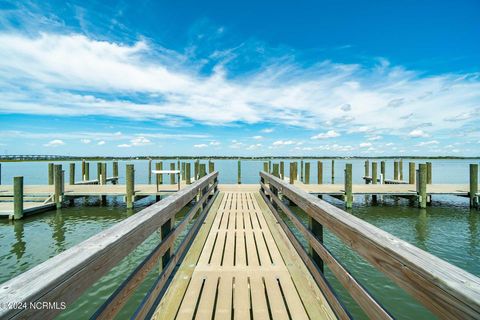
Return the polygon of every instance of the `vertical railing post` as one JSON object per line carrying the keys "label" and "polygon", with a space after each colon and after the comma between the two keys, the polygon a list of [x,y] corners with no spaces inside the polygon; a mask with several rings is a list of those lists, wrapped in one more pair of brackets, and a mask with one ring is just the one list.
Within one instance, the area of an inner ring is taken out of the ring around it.
{"label": "vertical railing post", "polygon": [[54,183],[54,164],[52,163],[48,163],[48,185],[53,185]]}
{"label": "vertical railing post", "polygon": [[191,184],[191,163],[189,162],[188,161],[185,165],[185,180],[187,185],[190,184]]}
{"label": "vertical railing post", "polygon": [[102,168],[102,164],[101,162],[97,162],[97,180],[98,184],[101,184],[101,176]]}
{"label": "vertical railing post", "polygon": [[301,159],[300,166],[300,181],[303,182],[304,182],[304,163],[303,159]]}
{"label": "vertical railing post", "polygon": [[400,159],[399,164],[399,180],[403,181],[403,161],[404,160]]}
{"label": "vertical railing post", "polygon": [[470,186],[469,190],[470,206],[473,207],[477,207],[478,209],[479,203],[479,196],[477,195],[478,191],[478,164],[470,164]]}
{"label": "vertical railing post", "polygon": [[195,160],[194,165],[194,177],[195,181],[198,180],[199,174],[199,160],[197,160],[199,159]]}
{"label": "vertical railing post", "polygon": [[23,198],[24,194],[23,185],[23,176],[17,176],[13,178],[14,189],[14,206],[13,219],[21,219],[23,216]]}
{"label": "vertical railing post", "polygon": [[394,169],[393,180],[400,180],[398,179],[399,173],[399,166],[398,161],[394,161]]}
{"label": "vertical railing post", "polygon": [[206,164],[202,163],[203,164],[199,164],[199,178],[201,178],[205,176],[206,176]]}
{"label": "vertical railing post", "polygon": [[[163,184],[163,174],[156,173],[156,181],[157,189],[159,185]],[[160,161],[156,163],[156,170],[163,170],[163,162]]]}
{"label": "vertical railing post", "polygon": [[54,166],[54,199],[57,209],[61,208],[62,204],[62,200],[63,192],[62,188],[63,186],[63,181],[62,169],[62,165],[59,164]]}
{"label": "vertical railing post", "polygon": [[294,178],[295,170],[294,166],[294,162],[290,162],[289,178],[289,182],[290,184],[294,184],[295,179]]}
{"label": "vertical railing post", "polygon": [[[161,240],[165,239],[172,230],[174,223],[174,222],[172,224],[172,220],[174,221],[175,217],[173,217],[173,218],[165,222],[161,227]],[[173,242],[171,247],[165,251],[164,255],[161,258],[161,262],[162,270],[166,267],[170,259],[173,252]]]}
{"label": "vertical railing post", "polygon": [[81,180],[84,181],[85,181],[85,172],[86,168],[85,170],[86,164],[85,159],[83,159],[81,165]]}
{"label": "vertical railing post", "polygon": [[279,170],[279,165],[278,163],[274,163],[273,166],[273,175],[277,177],[280,177]]}
{"label": "vertical railing post", "polygon": [[352,208],[353,201],[352,186],[352,165],[351,163],[347,163],[345,169],[345,204],[346,208]]}
{"label": "vertical railing post", "polygon": [[85,170],[84,181],[86,181],[90,180],[90,174],[89,167],[90,169],[90,164],[91,163],[87,162],[85,164]]}
{"label": "vertical railing post", "polygon": [[187,163],[183,162],[181,164],[181,179],[184,181],[186,181],[186,164]]}
{"label": "vertical railing post", "polygon": [[323,184],[323,165],[322,161],[317,161],[317,183],[319,184]]}
{"label": "vertical railing post", "polygon": [[263,171],[269,173],[268,164],[268,162],[263,162]]}
{"label": "vertical railing post", "polygon": [[419,164],[418,175],[417,187],[417,191],[419,202],[420,209],[421,208],[426,208],[427,202],[427,164]]}
{"label": "vertical railing post", "polygon": [[305,162],[304,167],[305,165],[304,172],[304,182],[305,184],[309,184],[310,182],[310,162]]}
{"label": "vertical railing post", "polygon": [[377,166],[377,162],[373,161],[372,162],[372,184],[377,184],[378,177],[377,176],[378,170]]}
{"label": "vertical railing post", "polygon": [[106,185],[107,181],[107,166],[106,162],[102,162],[104,163],[101,163],[101,183],[102,185]]}
{"label": "vertical railing post", "polygon": [[134,183],[135,185],[134,178],[134,165],[132,164],[127,164],[126,167],[126,207],[129,209],[133,208],[134,200]]}
{"label": "vertical railing post", "polygon": [[[309,228],[312,233],[319,242],[323,243],[323,226],[316,220],[310,216],[309,215],[308,222]],[[324,273],[324,263],[320,256],[317,253],[309,243],[309,252],[312,259],[318,267],[321,272]]]}
{"label": "vertical railing post", "polygon": [[409,184],[415,184],[415,163],[413,162],[409,162]]}
{"label": "vertical railing post", "polygon": [[69,166],[69,183],[70,185],[74,185],[75,183],[75,163],[71,162]]}
{"label": "vertical railing post", "polygon": [[237,184],[241,184],[241,161],[242,160],[238,159],[237,168]]}
{"label": "vertical railing post", "polygon": [[209,161],[209,173],[211,173],[215,171],[215,165],[213,161]]}

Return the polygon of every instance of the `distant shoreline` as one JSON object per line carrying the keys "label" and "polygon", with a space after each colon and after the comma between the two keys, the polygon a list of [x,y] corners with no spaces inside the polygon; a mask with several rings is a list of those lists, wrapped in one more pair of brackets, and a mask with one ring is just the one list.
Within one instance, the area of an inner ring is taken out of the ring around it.
{"label": "distant shoreline", "polygon": [[411,160],[420,159],[443,160],[480,160],[480,156],[473,157],[439,156],[305,156],[301,157],[295,156],[214,156],[133,156],[129,157],[97,156],[63,156],[59,155],[51,156],[40,156],[30,155],[28,156],[16,155],[10,156],[0,156],[0,162],[20,162],[43,161],[79,161],[86,160],[91,161],[124,160],[170,160],[174,159],[189,160],[264,160],[288,160],[292,159],[319,160],[330,160],[361,159],[407,159]]}

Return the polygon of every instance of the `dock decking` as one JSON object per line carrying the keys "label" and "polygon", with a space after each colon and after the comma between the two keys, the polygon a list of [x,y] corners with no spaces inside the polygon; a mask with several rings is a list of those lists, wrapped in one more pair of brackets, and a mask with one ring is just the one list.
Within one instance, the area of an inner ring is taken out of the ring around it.
{"label": "dock decking", "polygon": [[[215,217],[212,226],[204,226],[209,229],[208,236],[191,275],[180,272],[173,282],[155,314],[153,319],[268,319],[272,317],[276,319],[332,319],[336,318],[322,294],[314,284],[313,278],[307,285],[307,274],[294,280],[301,283],[295,284],[287,265],[295,272],[301,271],[294,262],[301,259],[294,256],[295,252],[286,250],[280,252],[278,243],[287,239],[276,228],[273,218],[256,188],[243,187],[244,191],[227,191],[221,193],[222,199],[218,209],[209,213]],[[186,269],[197,257],[186,258]],[[184,295],[177,290],[187,284]]]}

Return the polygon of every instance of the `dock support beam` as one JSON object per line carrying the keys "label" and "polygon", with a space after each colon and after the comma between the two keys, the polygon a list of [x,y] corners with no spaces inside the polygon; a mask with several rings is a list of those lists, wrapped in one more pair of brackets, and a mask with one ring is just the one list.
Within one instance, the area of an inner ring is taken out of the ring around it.
{"label": "dock support beam", "polygon": [[90,175],[89,170],[90,164],[91,163],[87,162],[85,164],[85,174],[83,180],[86,181],[90,180]]}
{"label": "dock support beam", "polygon": [[70,163],[69,170],[69,183],[70,185],[74,185],[75,183],[75,163],[71,162],[73,163]]}
{"label": "dock support beam", "polygon": [[385,183],[386,175],[386,170],[385,161],[381,161],[380,166],[381,166],[380,170],[381,176],[382,177],[381,184],[384,184]]}
{"label": "dock support beam", "polygon": [[284,161],[280,161],[280,165],[279,167],[280,173],[280,177],[283,181],[284,177]]}
{"label": "dock support beam", "polygon": [[432,164],[431,162],[427,162],[426,164],[427,170],[427,184],[432,184]]}
{"label": "dock support beam", "polygon": [[48,185],[53,185],[54,183],[54,164],[52,163],[48,163]]}
{"label": "dock support beam", "polygon": [[18,220],[16,219],[21,219],[23,216],[23,195],[24,197],[23,190],[23,176],[16,176],[13,181],[14,185],[14,206],[13,219]]}
{"label": "dock support beam", "polygon": [[415,163],[413,162],[409,162],[409,184],[415,184]]}
{"label": "dock support beam", "polygon": [[310,182],[310,162],[305,162],[304,175],[304,182],[305,184],[309,184]]}
{"label": "dock support beam", "polygon": [[134,165],[132,164],[127,164],[126,167],[126,207],[129,209],[133,208],[134,198]]}
{"label": "dock support beam", "polygon": [[323,165],[322,161],[317,161],[317,183],[319,184],[323,184]]}
{"label": "dock support beam", "polygon": [[197,160],[199,159],[195,160],[194,165],[194,177],[195,181],[198,180],[199,174],[199,160]]}
{"label": "dock support beam", "polygon": [[334,184],[334,159],[332,159],[331,164],[331,183]]}
{"label": "dock support beam", "polygon": [[353,201],[352,186],[352,165],[351,163],[347,163],[345,169],[345,204],[346,208],[352,208]]}
{"label": "dock support beam", "polygon": [[290,184],[294,184],[295,179],[294,178],[295,171],[294,167],[294,163],[292,162],[290,162],[289,178],[289,182]]}
{"label": "dock support beam", "polygon": [[[118,161],[114,161],[112,165],[113,165],[112,172],[113,170],[113,177],[117,177],[117,180],[112,181],[113,184],[117,184],[118,182],[119,175],[118,166]],[[151,173],[151,170],[150,171]]]}
{"label": "dock support beam", "polygon": [[[369,160],[365,160],[364,168],[365,172],[364,170],[364,176],[366,177],[370,176],[369,171]],[[365,184],[368,184],[369,182],[366,178],[365,180]]]}
{"label": "dock support beam", "polygon": [[199,164],[199,179],[205,176],[206,176],[206,164],[202,163],[203,164]]}
{"label": "dock support beam", "polygon": [[215,171],[215,165],[213,161],[209,161],[209,173],[211,173]]}
{"label": "dock support beam", "polygon": [[[170,184],[175,184],[175,175],[176,175],[175,173],[171,173],[170,176]],[[175,163],[173,162],[171,163],[170,164],[170,170],[174,171],[175,169]],[[205,166],[204,164],[203,166]]]}
{"label": "dock support beam", "polygon": [[273,175],[277,177],[280,177],[279,170],[279,165],[278,163],[274,163],[273,166]]}
{"label": "dock support beam", "polygon": [[269,171],[268,162],[263,162],[263,171],[269,173]]}
{"label": "dock support beam", "polygon": [[377,172],[378,174],[377,162],[374,162],[373,160],[372,165],[372,184],[377,184]]}
{"label": "dock support beam", "polygon": [[402,180],[403,182],[403,161],[404,160],[400,159],[399,164],[399,180]]}
{"label": "dock support beam", "polygon": [[470,184],[469,193],[470,203],[470,207],[474,208],[472,207],[478,208],[479,206],[479,196],[477,195],[478,191],[478,164],[470,164]]}
{"label": "dock support beam", "polygon": [[63,178],[62,165],[55,165],[54,168],[54,199],[56,206],[57,210],[58,209],[62,207],[63,185]]}
{"label": "dock support beam", "polygon": [[[237,184],[241,184],[241,163],[240,159],[238,159],[237,168]],[[268,168],[267,171],[268,173]]]}
{"label": "dock support beam", "polygon": [[149,159],[148,164],[148,184],[151,184],[152,182],[152,159]]}
{"label": "dock support beam", "polygon": [[419,164],[418,175],[417,191],[419,203],[420,208],[426,208],[427,204],[427,187],[426,189],[427,183],[427,164]]}
{"label": "dock support beam", "polygon": [[102,163],[101,164],[101,184],[104,185],[107,183],[107,166],[106,162]]}
{"label": "dock support beam", "polygon": [[181,164],[181,178],[184,182],[186,179],[186,173],[185,175],[186,169],[186,164],[187,163],[183,162]]}
{"label": "dock support beam", "polygon": [[398,161],[394,161],[394,171],[393,180],[399,180],[399,165]]}
{"label": "dock support beam", "polygon": [[185,180],[187,185],[191,184],[191,163],[189,162],[188,161],[185,165]]}

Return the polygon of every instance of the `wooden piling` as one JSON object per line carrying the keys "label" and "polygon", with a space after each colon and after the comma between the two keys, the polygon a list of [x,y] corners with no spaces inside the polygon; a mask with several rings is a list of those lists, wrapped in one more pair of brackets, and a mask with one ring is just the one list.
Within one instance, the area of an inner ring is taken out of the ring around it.
{"label": "wooden piling", "polygon": [[185,178],[186,184],[191,184],[191,164],[192,163],[188,162],[186,163],[185,164]]}
{"label": "wooden piling", "polygon": [[352,208],[353,201],[352,184],[352,165],[351,163],[347,163],[345,169],[345,204],[346,208]]}
{"label": "wooden piling", "polygon": [[403,161],[404,160],[400,159],[399,164],[399,180],[403,181]]}
{"label": "wooden piling", "polygon": [[199,174],[199,160],[197,160],[199,159],[195,160],[194,165],[194,179],[197,180],[198,180]]}
{"label": "wooden piling", "polygon": [[62,205],[63,187],[63,180],[62,165],[58,164],[54,166],[54,201],[58,210]]}
{"label": "wooden piling", "polygon": [[135,181],[134,172],[134,165],[132,164],[127,164],[126,167],[126,207],[129,209],[133,208],[134,200],[134,183],[135,185],[134,179]]}
{"label": "wooden piling", "polygon": [[181,178],[184,182],[186,179],[186,164],[187,163],[183,162],[181,164]]}
{"label": "wooden piling", "polygon": [[[163,184],[163,174],[158,174],[157,172],[156,177],[156,184],[157,186]],[[156,163],[156,170],[163,170],[163,162],[160,161]]]}
{"label": "wooden piling", "polygon": [[432,184],[432,163],[430,162],[426,162],[427,174],[427,184]]}
{"label": "wooden piling", "polygon": [[0,186],[2,183],[2,167],[0,162]]}
{"label": "wooden piling", "polygon": [[209,161],[209,173],[211,173],[215,171],[215,165],[213,161]]}
{"label": "wooden piling", "polygon": [[90,174],[89,167],[90,169],[90,164],[91,163],[87,162],[85,164],[85,170],[84,181],[86,181],[90,180]]}
{"label": "wooden piling", "polygon": [[280,177],[279,169],[279,165],[278,163],[274,163],[273,166],[273,175],[277,177]]}
{"label": "wooden piling", "polygon": [[268,162],[264,162],[263,165],[263,171],[269,173],[268,164]]}
{"label": "wooden piling", "polygon": [[317,161],[317,183],[319,184],[323,184],[323,165],[322,161]]}
{"label": "wooden piling", "polygon": [[74,185],[75,183],[75,163],[71,162],[73,163],[70,163],[69,170],[69,183],[70,185]]}
{"label": "wooden piling", "polygon": [[289,178],[289,182],[290,184],[294,184],[295,179],[294,178],[295,170],[294,166],[294,162],[290,162]]}
{"label": "wooden piling", "polygon": [[304,172],[304,182],[305,184],[309,184],[310,182],[310,162],[305,162],[304,167],[305,165]]}
{"label": "wooden piling", "polygon": [[304,182],[304,163],[303,158],[300,163],[300,181]]}
{"label": "wooden piling", "polygon": [[54,164],[52,163],[48,163],[48,185],[53,185],[54,183]]}
{"label": "wooden piling", "polygon": [[23,176],[17,176],[13,178],[14,190],[14,206],[13,219],[21,219],[23,216],[23,198],[24,194],[23,187]]}
{"label": "wooden piling", "polygon": [[[237,183],[240,184],[241,184],[241,162],[239,158],[237,166]],[[268,170],[267,171],[268,173]]]}
{"label": "wooden piling", "polygon": [[373,161],[372,162],[372,184],[377,184],[378,177],[377,174],[378,173],[377,162]]}
{"label": "wooden piling", "polygon": [[202,163],[203,164],[199,164],[199,178],[201,178],[205,176],[206,176],[206,164]]}
{"label": "wooden piling", "polygon": [[399,166],[398,161],[394,161],[394,169],[393,180],[399,180]]}
{"label": "wooden piling", "polygon": [[148,184],[151,184],[152,182],[152,159],[149,159],[148,164]]}
{"label": "wooden piling", "polygon": [[280,161],[280,165],[279,168],[280,172],[280,176],[283,181],[284,177],[284,161]]}
{"label": "wooden piling", "polygon": [[409,162],[409,184],[415,184],[415,163],[413,162]]}
{"label": "wooden piling", "polygon": [[[112,171],[113,177],[115,177],[118,179],[111,182],[114,184],[117,184],[118,182],[119,173],[118,166],[118,161],[113,161],[112,166]],[[150,171],[151,173],[151,170]]]}
{"label": "wooden piling", "polygon": [[419,164],[418,174],[417,191],[419,203],[420,208],[426,208],[427,202],[427,164]]}
{"label": "wooden piling", "polygon": [[478,208],[479,206],[479,196],[477,196],[478,190],[478,164],[470,164],[470,186],[469,190],[470,206]]}
{"label": "wooden piling", "polygon": [[[365,160],[364,167],[364,175],[365,177],[369,177],[370,176],[369,171],[370,171],[369,169],[370,163],[369,165],[369,160]],[[365,178],[365,183],[367,184],[370,182],[366,179]]]}
{"label": "wooden piling", "polygon": [[97,180],[100,185],[101,183],[101,178],[102,164],[101,162],[97,162]]}
{"label": "wooden piling", "polygon": [[272,164],[270,159],[268,162],[268,172],[270,173],[272,170]]}
{"label": "wooden piling", "polygon": [[86,165],[85,159],[83,159],[81,165],[81,180],[84,181],[85,181],[85,163]]}
{"label": "wooden piling", "polygon": [[381,179],[381,184],[384,184],[386,177],[386,168],[385,161],[381,161],[380,166],[381,166],[380,170],[382,181]]}
{"label": "wooden piling", "polygon": [[101,166],[101,183],[102,185],[106,185],[107,181],[107,163],[105,162],[103,162]]}
{"label": "wooden piling", "polygon": [[[176,179],[175,178],[176,174],[175,173],[171,173],[170,176],[170,184],[174,184],[176,183]],[[173,162],[171,163],[170,164],[170,170],[175,170],[175,163]]]}
{"label": "wooden piling", "polygon": [[331,183],[334,184],[334,159],[332,159],[331,164]]}

